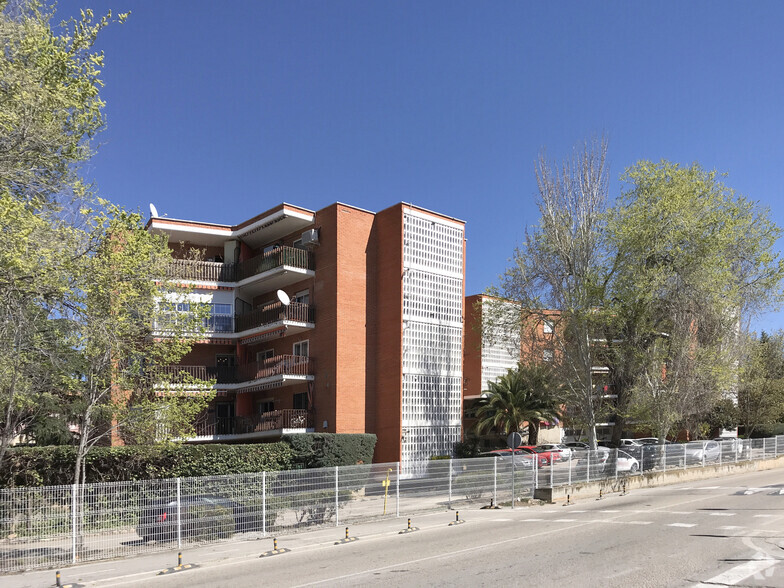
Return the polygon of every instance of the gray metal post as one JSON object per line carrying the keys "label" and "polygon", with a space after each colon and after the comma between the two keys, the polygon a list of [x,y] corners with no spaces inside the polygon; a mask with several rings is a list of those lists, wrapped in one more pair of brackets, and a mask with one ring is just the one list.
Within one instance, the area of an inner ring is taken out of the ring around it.
{"label": "gray metal post", "polygon": [[72,563],[77,563],[77,508],[78,488],[78,484],[72,484],[72,503],[71,507],[72,519]]}
{"label": "gray metal post", "polygon": [[182,548],[182,530],[181,503],[181,478],[177,477],[176,480],[176,490],[177,512],[177,538],[178,548]]}
{"label": "gray metal post", "polygon": [[550,476],[549,485],[552,490],[553,485],[553,481],[554,473],[555,462],[553,457],[553,453],[551,451],[549,464],[550,466]]}
{"label": "gray metal post", "polygon": [[493,504],[497,506],[497,459],[493,458],[493,464],[494,468],[493,477]]}
{"label": "gray metal post", "polygon": [[616,447],[615,452],[615,478],[617,481],[618,475],[618,455],[619,451]]}
{"label": "gray metal post", "polygon": [[663,448],[663,471],[666,472],[667,468],[667,445],[665,441]]}
{"label": "gray metal post", "polygon": [[451,503],[452,501],[452,458],[450,457],[449,461],[448,484],[448,508],[451,509],[452,507]]}
{"label": "gray metal post", "polygon": [[400,486],[401,466],[400,462],[397,462],[397,466],[396,489],[396,516],[399,517],[400,515],[400,490],[399,492]]}
{"label": "gray metal post", "polygon": [[568,483],[570,487],[572,483],[572,456],[573,450],[572,450],[569,455],[569,462],[568,479]]}
{"label": "gray metal post", "polygon": [[589,449],[588,451],[586,463],[586,482],[590,482],[590,466],[591,454],[596,452],[593,452],[595,451]]}
{"label": "gray metal post", "polygon": [[705,461],[707,448],[707,442],[703,442],[702,461],[702,466],[704,469],[705,465]]}
{"label": "gray metal post", "polygon": [[[515,505],[515,450],[516,449],[512,448],[511,458],[512,468],[512,485],[511,483],[512,491],[512,495],[511,508],[514,509]],[[536,463],[536,460],[533,462]]]}
{"label": "gray metal post", "polygon": [[266,516],[267,512],[266,501],[266,470],[262,474],[262,530],[263,536],[266,536]]}
{"label": "gray metal post", "polygon": [[340,525],[339,520],[339,483],[338,478],[339,466],[335,466],[335,506],[336,526]]}

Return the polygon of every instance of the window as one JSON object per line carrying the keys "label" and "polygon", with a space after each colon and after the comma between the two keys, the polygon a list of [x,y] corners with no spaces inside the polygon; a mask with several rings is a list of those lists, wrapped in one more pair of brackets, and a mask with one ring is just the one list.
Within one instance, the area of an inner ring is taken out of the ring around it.
{"label": "window", "polygon": [[233,312],[231,304],[215,303],[210,303],[210,316],[205,319],[206,323],[206,328],[211,331],[218,332],[233,332]]}
{"label": "window", "polygon": [[548,362],[552,362],[554,358],[554,351],[551,349],[547,349],[543,350],[543,355],[542,357],[543,361]]}
{"label": "window", "polygon": [[552,334],[553,332],[553,323],[550,321],[545,319],[543,322],[543,333],[546,334]]}
{"label": "window", "polygon": [[264,360],[272,358],[274,355],[274,349],[265,349],[267,350],[260,351],[256,353],[256,361],[260,364],[264,362]]}
{"label": "window", "polygon": [[293,243],[293,247],[297,249],[302,249],[302,250],[306,249],[303,245],[302,240],[301,238],[296,240]]}
{"label": "window", "polygon": [[309,356],[309,341],[307,340],[294,343],[293,346],[292,354],[296,356],[307,357]]}
{"label": "window", "polygon": [[305,304],[309,304],[309,290],[304,290],[299,292],[295,293],[291,301],[297,303]]}
{"label": "window", "polygon": [[299,394],[294,394],[293,399],[293,408],[301,410],[307,410],[307,393],[297,393]]}
{"label": "window", "polygon": [[274,399],[263,399],[265,400],[258,401],[256,405],[257,410],[257,414],[263,414],[267,412],[272,412],[274,409]]}

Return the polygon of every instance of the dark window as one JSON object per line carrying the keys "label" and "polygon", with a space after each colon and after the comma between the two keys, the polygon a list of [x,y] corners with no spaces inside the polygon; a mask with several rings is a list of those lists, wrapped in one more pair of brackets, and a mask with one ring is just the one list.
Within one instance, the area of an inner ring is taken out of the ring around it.
{"label": "dark window", "polygon": [[307,410],[307,393],[301,393],[293,395],[293,409],[300,409]]}

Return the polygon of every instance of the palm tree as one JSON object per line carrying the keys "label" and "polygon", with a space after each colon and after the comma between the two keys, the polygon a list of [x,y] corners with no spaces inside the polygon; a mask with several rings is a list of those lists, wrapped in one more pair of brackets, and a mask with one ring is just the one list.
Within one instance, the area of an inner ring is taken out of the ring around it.
{"label": "palm tree", "polygon": [[489,381],[487,390],[483,392],[483,397],[479,402],[477,413],[478,420],[475,430],[480,434],[487,430],[494,430],[504,437],[512,432],[523,432],[524,423],[528,422],[528,442],[533,445],[537,443],[540,422],[544,420],[554,420],[560,417],[559,387],[556,383],[552,372],[547,366],[535,365],[531,366],[519,363],[516,369],[511,369],[504,375],[499,377],[495,382]]}

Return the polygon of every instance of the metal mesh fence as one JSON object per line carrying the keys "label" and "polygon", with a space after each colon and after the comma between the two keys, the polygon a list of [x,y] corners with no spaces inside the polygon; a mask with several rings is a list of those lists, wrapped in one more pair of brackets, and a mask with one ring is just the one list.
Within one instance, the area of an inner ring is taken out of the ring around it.
{"label": "metal mesh fence", "polygon": [[427,510],[506,504],[532,497],[535,488],[570,485],[637,474],[776,457],[784,452],[784,436],[766,439],[713,441],[595,450],[573,450],[551,464],[520,456],[505,456],[428,461],[417,464],[415,471],[402,472],[400,463],[393,463],[236,475],[0,490],[0,572],[65,566],[74,563],[166,550],[194,544],[288,533],[317,526],[347,524],[386,517],[404,516]]}

